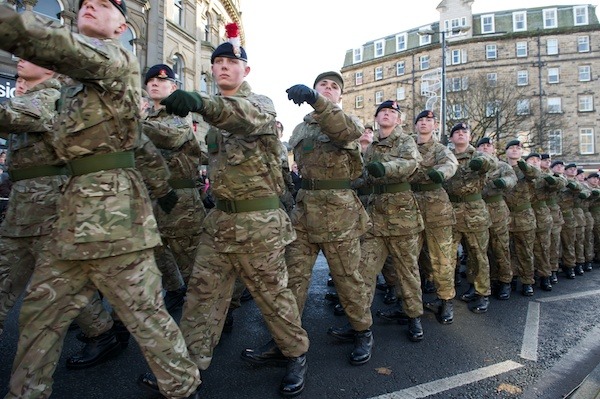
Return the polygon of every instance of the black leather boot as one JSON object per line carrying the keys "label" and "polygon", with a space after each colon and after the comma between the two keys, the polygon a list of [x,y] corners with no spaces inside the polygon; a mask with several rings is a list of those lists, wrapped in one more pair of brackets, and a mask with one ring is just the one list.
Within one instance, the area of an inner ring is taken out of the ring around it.
{"label": "black leather boot", "polygon": [[534,294],[534,290],[532,285],[530,284],[522,284],[522,295],[525,296],[531,296]]}
{"label": "black leather boot", "polygon": [[399,307],[392,308],[394,309],[379,310],[376,312],[376,316],[387,321],[395,321],[401,324],[407,324],[409,319],[405,312]]}
{"label": "black leather boot", "polygon": [[288,364],[288,358],[285,357],[275,343],[274,340],[270,340],[268,343],[256,349],[252,349],[248,348],[243,350],[240,357],[247,362],[256,365],[262,365],[285,366]]}
{"label": "black leather boot", "polygon": [[308,368],[305,354],[298,357],[292,358],[287,358],[287,364],[286,373],[281,382],[279,390],[280,394],[285,397],[293,397],[299,395],[303,390],[305,386],[306,373]]}
{"label": "black leather boot", "polygon": [[396,294],[396,290],[394,286],[390,286],[386,292],[385,292],[383,300],[384,304],[392,304],[396,303],[398,299]]}
{"label": "black leather boot", "polygon": [[517,289],[518,279],[517,277],[513,277],[510,284],[511,288],[511,291],[515,292]]}
{"label": "black leather boot", "polygon": [[229,333],[232,332],[233,327],[234,323],[233,310],[232,308],[229,308],[227,312],[226,317],[223,328],[223,332]]}
{"label": "black leather boot", "polygon": [[487,296],[477,295],[477,298],[472,302],[474,302],[472,307],[470,307],[470,310],[475,313],[479,314],[487,312],[489,304],[489,299]]}
{"label": "black leather boot", "polygon": [[510,298],[511,292],[511,287],[510,283],[499,282],[498,285],[497,296],[496,294],[497,299],[502,300],[507,300]]}
{"label": "black leather boot", "polygon": [[445,325],[453,323],[453,303],[451,299],[449,300],[441,300],[441,307],[437,319],[439,323]]}
{"label": "black leather boot", "polygon": [[436,288],[434,282],[430,280],[424,280],[423,287],[423,292],[426,293],[432,293],[436,292]]}
{"label": "black leather boot", "polygon": [[339,303],[339,295],[335,292],[327,292],[325,295],[325,299],[335,304]]}
{"label": "black leather boot", "polygon": [[556,271],[552,271],[551,274],[550,278],[550,282],[553,286],[554,285],[558,283],[558,276]]}
{"label": "black leather boot", "polygon": [[540,280],[540,288],[545,291],[550,291],[552,290],[552,286],[550,281],[550,277],[541,277]]}
{"label": "black leather boot", "polygon": [[334,306],[334,315],[337,316],[341,316],[345,315],[345,311],[341,303],[339,303]]}
{"label": "black leather boot", "polygon": [[[161,395],[159,388],[157,380],[153,373],[144,373],[139,376],[137,382],[138,386],[142,387],[146,391],[151,394],[157,395]],[[203,384],[200,384],[193,393],[185,398],[183,399],[201,399],[200,392],[202,385]]]}
{"label": "black leather boot", "polygon": [[182,285],[179,289],[171,291],[167,291],[164,297],[164,301],[168,312],[170,313],[179,309],[183,306],[184,301],[186,293],[186,287]]}
{"label": "black leather boot", "polygon": [[583,265],[582,263],[576,263],[576,265],[574,271],[576,275],[581,276],[584,274]]}
{"label": "black leather boot", "polygon": [[372,349],[373,343],[373,338],[372,331],[368,329],[355,334],[354,348],[350,355],[350,363],[353,365],[361,365],[366,363],[370,360],[371,356]]}
{"label": "black leather boot", "polygon": [[408,325],[408,337],[410,341],[415,342],[419,342],[423,340],[424,335],[420,317],[410,318]]}
{"label": "black leather boot", "polygon": [[592,266],[592,262],[587,262],[583,264],[583,268],[584,272],[588,272],[592,271],[593,267]]}
{"label": "black leather boot", "polygon": [[87,342],[79,354],[69,357],[66,362],[66,367],[69,369],[83,369],[95,366],[119,354],[123,349],[116,336],[115,332],[111,329],[103,333],[96,337],[87,337],[88,342]]}
{"label": "black leather boot", "polygon": [[573,267],[564,267],[565,274],[567,279],[575,279],[575,272]]}
{"label": "black leather boot", "polygon": [[466,302],[470,302],[476,299],[477,295],[473,284],[470,284],[469,289],[463,293],[460,297],[461,300]]}
{"label": "black leather boot", "polygon": [[455,287],[460,285],[462,282],[461,276],[459,271],[458,269],[460,268],[456,267],[454,277],[454,283]]}
{"label": "black leather boot", "polygon": [[341,342],[353,342],[356,334],[356,332],[349,323],[348,323],[341,327],[330,327],[326,333]]}
{"label": "black leather boot", "polygon": [[115,333],[116,338],[117,340],[120,344],[122,348],[123,349],[127,349],[131,334],[130,333],[127,329],[125,325],[119,320],[115,320],[112,328]]}

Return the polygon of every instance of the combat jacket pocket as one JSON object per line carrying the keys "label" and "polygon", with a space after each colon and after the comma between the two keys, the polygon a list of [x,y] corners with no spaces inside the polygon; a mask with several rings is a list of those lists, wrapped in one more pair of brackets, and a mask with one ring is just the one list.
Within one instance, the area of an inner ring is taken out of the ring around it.
{"label": "combat jacket pocket", "polygon": [[359,226],[361,212],[364,212],[362,205],[357,197],[353,196],[353,192],[346,190],[331,190],[324,193],[324,198],[320,195],[316,198],[311,198],[307,201],[304,201],[307,220],[307,226],[311,232],[318,234],[329,233],[333,235],[337,233],[344,233],[353,230]]}
{"label": "combat jacket pocket", "polygon": [[24,181],[15,183],[12,188],[10,199],[14,206],[9,206],[5,218],[14,222],[19,226],[28,226],[46,222],[52,219],[56,216],[59,193],[59,189],[52,178],[44,178],[45,182],[38,178],[36,184],[31,184]]}
{"label": "combat jacket pocket", "polygon": [[74,239],[75,243],[85,243],[117,240],[131,238],[132,223],[131,200],[132,189],[128,176],[111,173],[102,173],[94,175],[87,175],[80,179],[85,179],[85,184],[81,184],[74,192],[73,204],[75,216]]}
{"label": "combat jacket pocket", "polygon": [[378,195],[374,203],[373,222],[376,231],[381,225],[381,230],[387,230],[391,236],[409,234],[422,229],[423,225],[423,220],[416,202],[411,192]]}

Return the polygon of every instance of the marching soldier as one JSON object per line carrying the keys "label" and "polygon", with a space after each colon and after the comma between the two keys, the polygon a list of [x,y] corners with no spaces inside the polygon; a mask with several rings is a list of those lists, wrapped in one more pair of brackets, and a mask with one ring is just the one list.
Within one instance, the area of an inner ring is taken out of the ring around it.
{"label": "marching soldier", "polygon": [[583,169],[580,174],[576,163],[570,163],[565,166],[565,175],[575,194],[573,205],[573,214],[577,225],[575,229],[575,236],[571,238],[575,241],[575,252],[576,262],[574,271],[576,275],[584,275],[585,255],[585,230],[587,222],[583,207],[586,200],[590,195],[589,191],[577,178],[578,175],[583,173]]}
{"label": "marching soldier", "polygon": [[575,279],[575,274],[576,259],[575,250],[575,243],[574,238],[576,233],[577,223],[573,211],[575,198],[579,192],[578,185],[564,176],[565,168],[564,162],[560,160],[556,160],[552,162],[551,167],[556,176],[560,176],[566,180],[565,188],[559,192],[558,200],[564,222],[561,231],[561,251],[562,267],[565,274],[568,279]]}
{"label": "marching soldier", "polygon": [[566,186],[566,179],[561,175],[554,172],[551,168],[552,162],[548,154],[541,154],[541,160],[540,164],[542,172],[546,173],[552,176],[556,179],[555,191],[555,195],[549,195],[546,201],[551,213],[553,222],[552,224],[549,254],[549,259],[551,271],[550,282],[553,285],[558,283],[558,274],[560,255],[560,239],[562,227],[564,223],[561,210],[557,198],[559,197],[560,193]]}
{"label": "marching soldier", "polygon": [[585,175],[583,169],[578,169],[577,180],[583,185],[589,195],[586,200],[582,201],[582,208],[584,212],[586,221],[584,247],[585,262],[583,268],[584,272],[592,271],[593,267],[592,265],[595,256],[594,243],[594,237],[593,233],[594,229],[594,219],[591,213],[590,208],[593,201],[600,195],[600,191],[596,190],[589,184]]}

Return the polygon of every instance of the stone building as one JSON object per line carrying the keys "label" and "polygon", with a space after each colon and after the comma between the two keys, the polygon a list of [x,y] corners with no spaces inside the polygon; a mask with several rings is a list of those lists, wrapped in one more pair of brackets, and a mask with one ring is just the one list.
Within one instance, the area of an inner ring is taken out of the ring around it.
{"label": "stone building", "polygon": [[[523,138],[532,150],[554,154],[558,158],[576,162],[590,169],[600,166],[596,143],[600,137],[600,114],[595,107],[600,87],[600,26],[594,5],[567,5],[497,11],[483,14],[472,14],[473,0],[442,0],[437,7],[441,19],[425,26],[411,27],[346,51],[342,72],[345,80],[345,107],[367,123],[373,123],[375,106],[386,100],[397,100],[405,115],[405,131],[414,132],[413,117],[423,109],[430,108],[441,118],[441,102],[446,102],[446,135],[455,122],[464,121],[470,124],[476,137],[492,136],[497,139],[499,149],[504,150],[503,142],[515,137]],[[441,95],[444,85],[446,96]],[[439,134],[444,139],[444,131]]]}

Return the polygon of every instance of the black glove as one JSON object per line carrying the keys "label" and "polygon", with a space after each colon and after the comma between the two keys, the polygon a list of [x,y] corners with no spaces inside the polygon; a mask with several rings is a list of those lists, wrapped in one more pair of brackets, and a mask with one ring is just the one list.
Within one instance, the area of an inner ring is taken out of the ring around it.
{"label": "black glove", "polygon": [[178,196],[174,190],[170,190],[166,195],[157,199],[157,202],[160,207],[165,213],[169,214],[173,209],[176,205],[178,201]]}
{"label": "black glove", "polygon": [[468,165],[471,170],[475,171],[479,171],[483,166],[483,160],[480,158],[476,157],[471,160]]}
{"label": "black glove", "polygon": [[522,171],[526,171],[528,167],[528,163],[521,159],[517,161],[517,164],[520,170],[521,169]]}
{"label": "black glove", "polygon": [[368,164],[367,163],[366,168],[367,170],[370,175],[377,178],[382,177],[385,175],[385,169],[384,165],[380,162],[373,162]]}
{"label": "black glove", "polygon": [[557,183],[557,181],[555,177],[551,176],[545,176],[544,179],[549,185],[556,185]]}
{"label": "black glove", "polygon": [[493,184],[498,188],[505,188],[506,186],[506,185],[505,181],[501,178],[493,180]]}
{"label": "black glove", "polygon": [[317,101],[318,94],[315,90],[308,87],[302,84],[297,84],[287,89],[286,91],[288,94],[288,99],[293,101],[296,104],[300,105],[305,102],[312,105]]}
{"label": "black glove", "polygon": [[427,173],[428,177],[435,183],[442,183],[444,180],[444,174],[435,169],[430,169]]}
{"label": "black glove", "polygon": [[586,199],[588,197],[586,193],[582,192],[581,191],[578,195],[579,198],[582,199]]}
{"label": "black glove", "polygon": [[189,112],[200,112],[203,107],[203,101],[201,96],[198,92],[179,90],[172,93],[166,98],[159,103],[165,106],[167,113],[177,115],[183,117],[187,116]]}
{"label": "black glove", "polygon": [[568,188],[572,190],[576,189],[577,187],[577,186],[574,182],[570,181],[569,181],[566,186]]}

